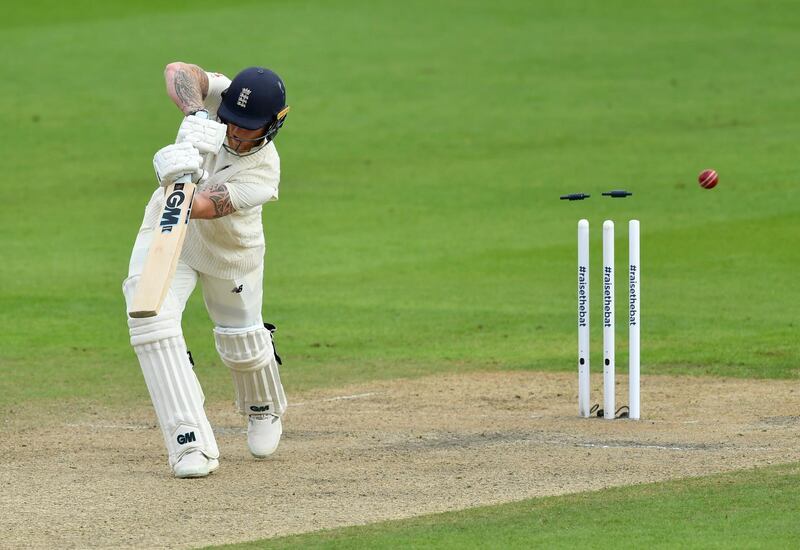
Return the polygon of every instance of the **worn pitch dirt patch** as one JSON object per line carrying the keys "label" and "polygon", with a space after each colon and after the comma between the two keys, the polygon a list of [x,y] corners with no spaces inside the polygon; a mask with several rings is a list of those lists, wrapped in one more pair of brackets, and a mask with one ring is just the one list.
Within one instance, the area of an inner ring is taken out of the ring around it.
{"label": "worn pitch dirt patch", "polygon": [[[437,376],[413,380],[390,381],[290,396],[291,406],[285,421],[285,437],[275,457],[259,461],[248,456],[242,420],[224,403],[207,407],[222,453],[220,470],[205,480],[172,479],[152,410],[145,406],[124,416],[92,409],[72,418],[11,414],[4,419],[0,482],[0,547],[189,547],[249,540],[523,499],[800,461],[800,391],[796,381],[765,381],[649,376],[642,380],[642,422],[576,418],[576,375],[514,372]],[[618,402],[625,403],[626,387],[618,387]]]}

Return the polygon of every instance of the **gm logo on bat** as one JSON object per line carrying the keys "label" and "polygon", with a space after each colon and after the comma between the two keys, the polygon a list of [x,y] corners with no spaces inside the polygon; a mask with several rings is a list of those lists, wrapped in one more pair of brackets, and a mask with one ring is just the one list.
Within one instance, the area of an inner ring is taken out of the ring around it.
{"label": "gm logo on bat", "polygon": [[[176,183],[173,192],[167,197],[166,202],[159,225],[162,233],[170,233],[174,227],[178,222],[180,218],[180,207],[186,199],[186,195],[184,189],[184,183]],[[187,212],[187,224],[188,222],[189,212]]]}

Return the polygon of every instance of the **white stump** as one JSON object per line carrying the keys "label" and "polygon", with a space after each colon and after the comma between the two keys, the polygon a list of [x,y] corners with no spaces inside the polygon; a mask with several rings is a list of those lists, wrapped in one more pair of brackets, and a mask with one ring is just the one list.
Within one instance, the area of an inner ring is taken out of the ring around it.
{"label": "white stump", "polygon": [[583,219],[578,222],[578,253],[577,276],[577,316],[578,338],[578,393],[579,415],[583,417],[590,417],[590,324],[589,279],[589,222]]}
{"label": "white stump", "polygon": [[641,321],[640,300],[640,233],[638,220],[630,220],[629,225],[629,352],[629,418],[638,420],[640,416],[640,325]]}
{"label": "white stump", "polygon": [[612,420],[615,416],[615,318],[614,311],[615,307],[614,296],[614,223],[610,220],[606,220],[603,225],[603,318],[604,366],[603,370],[604,376],[604,418]]}

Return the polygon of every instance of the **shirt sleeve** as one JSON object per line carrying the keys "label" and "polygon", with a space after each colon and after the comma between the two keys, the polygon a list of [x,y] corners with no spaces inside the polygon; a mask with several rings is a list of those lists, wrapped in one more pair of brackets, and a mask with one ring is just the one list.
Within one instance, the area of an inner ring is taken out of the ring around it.
{"label": "shirt sleeve", "polygon": [[257,169],[245,170],[237,174],[230,180],[225,183],[231,199],[231,203],[237,211],[259,206],[269,201],[278,200],[279,172],[264,166]]}
{"label": "shirt sleeve", "polygon": [[222,97],[222,93],[227,90],[231,83],[231,80],[224,75],[219,73],[206,72],[209,82],[208,93],[204,101],[204,104],[212,119],[216,118],[218,109],[221,103]]}

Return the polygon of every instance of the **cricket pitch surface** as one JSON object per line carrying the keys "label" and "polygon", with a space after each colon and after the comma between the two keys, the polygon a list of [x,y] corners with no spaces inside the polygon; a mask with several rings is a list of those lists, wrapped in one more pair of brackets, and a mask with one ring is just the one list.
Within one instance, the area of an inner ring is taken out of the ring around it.
{"label": "cricket pitch surface", "polygon": [[[3,546],[52,548],[189,547],[229,543],[519,500],[800,461],[800,392],[796,381],[642,376],[642,421],[577,418],[577,375],[527,372],[492,372],[379,382],[297,395],[287,388],[290,406],[284,421],[284,437],[275,456],[260,461],[247,452],[243,419],[226,403],[206,404],[221,450],[220,469],[206,479],[174,480],[168,467],[162,438],[149,403],[122,415],[95,408],[57,415],[35,411],[4,411],[0,506],[0,537]],[[592,403],[601,399],[601,373],[592,378]],[[626,375],[616,389],[618,405],[627,403]]]}

